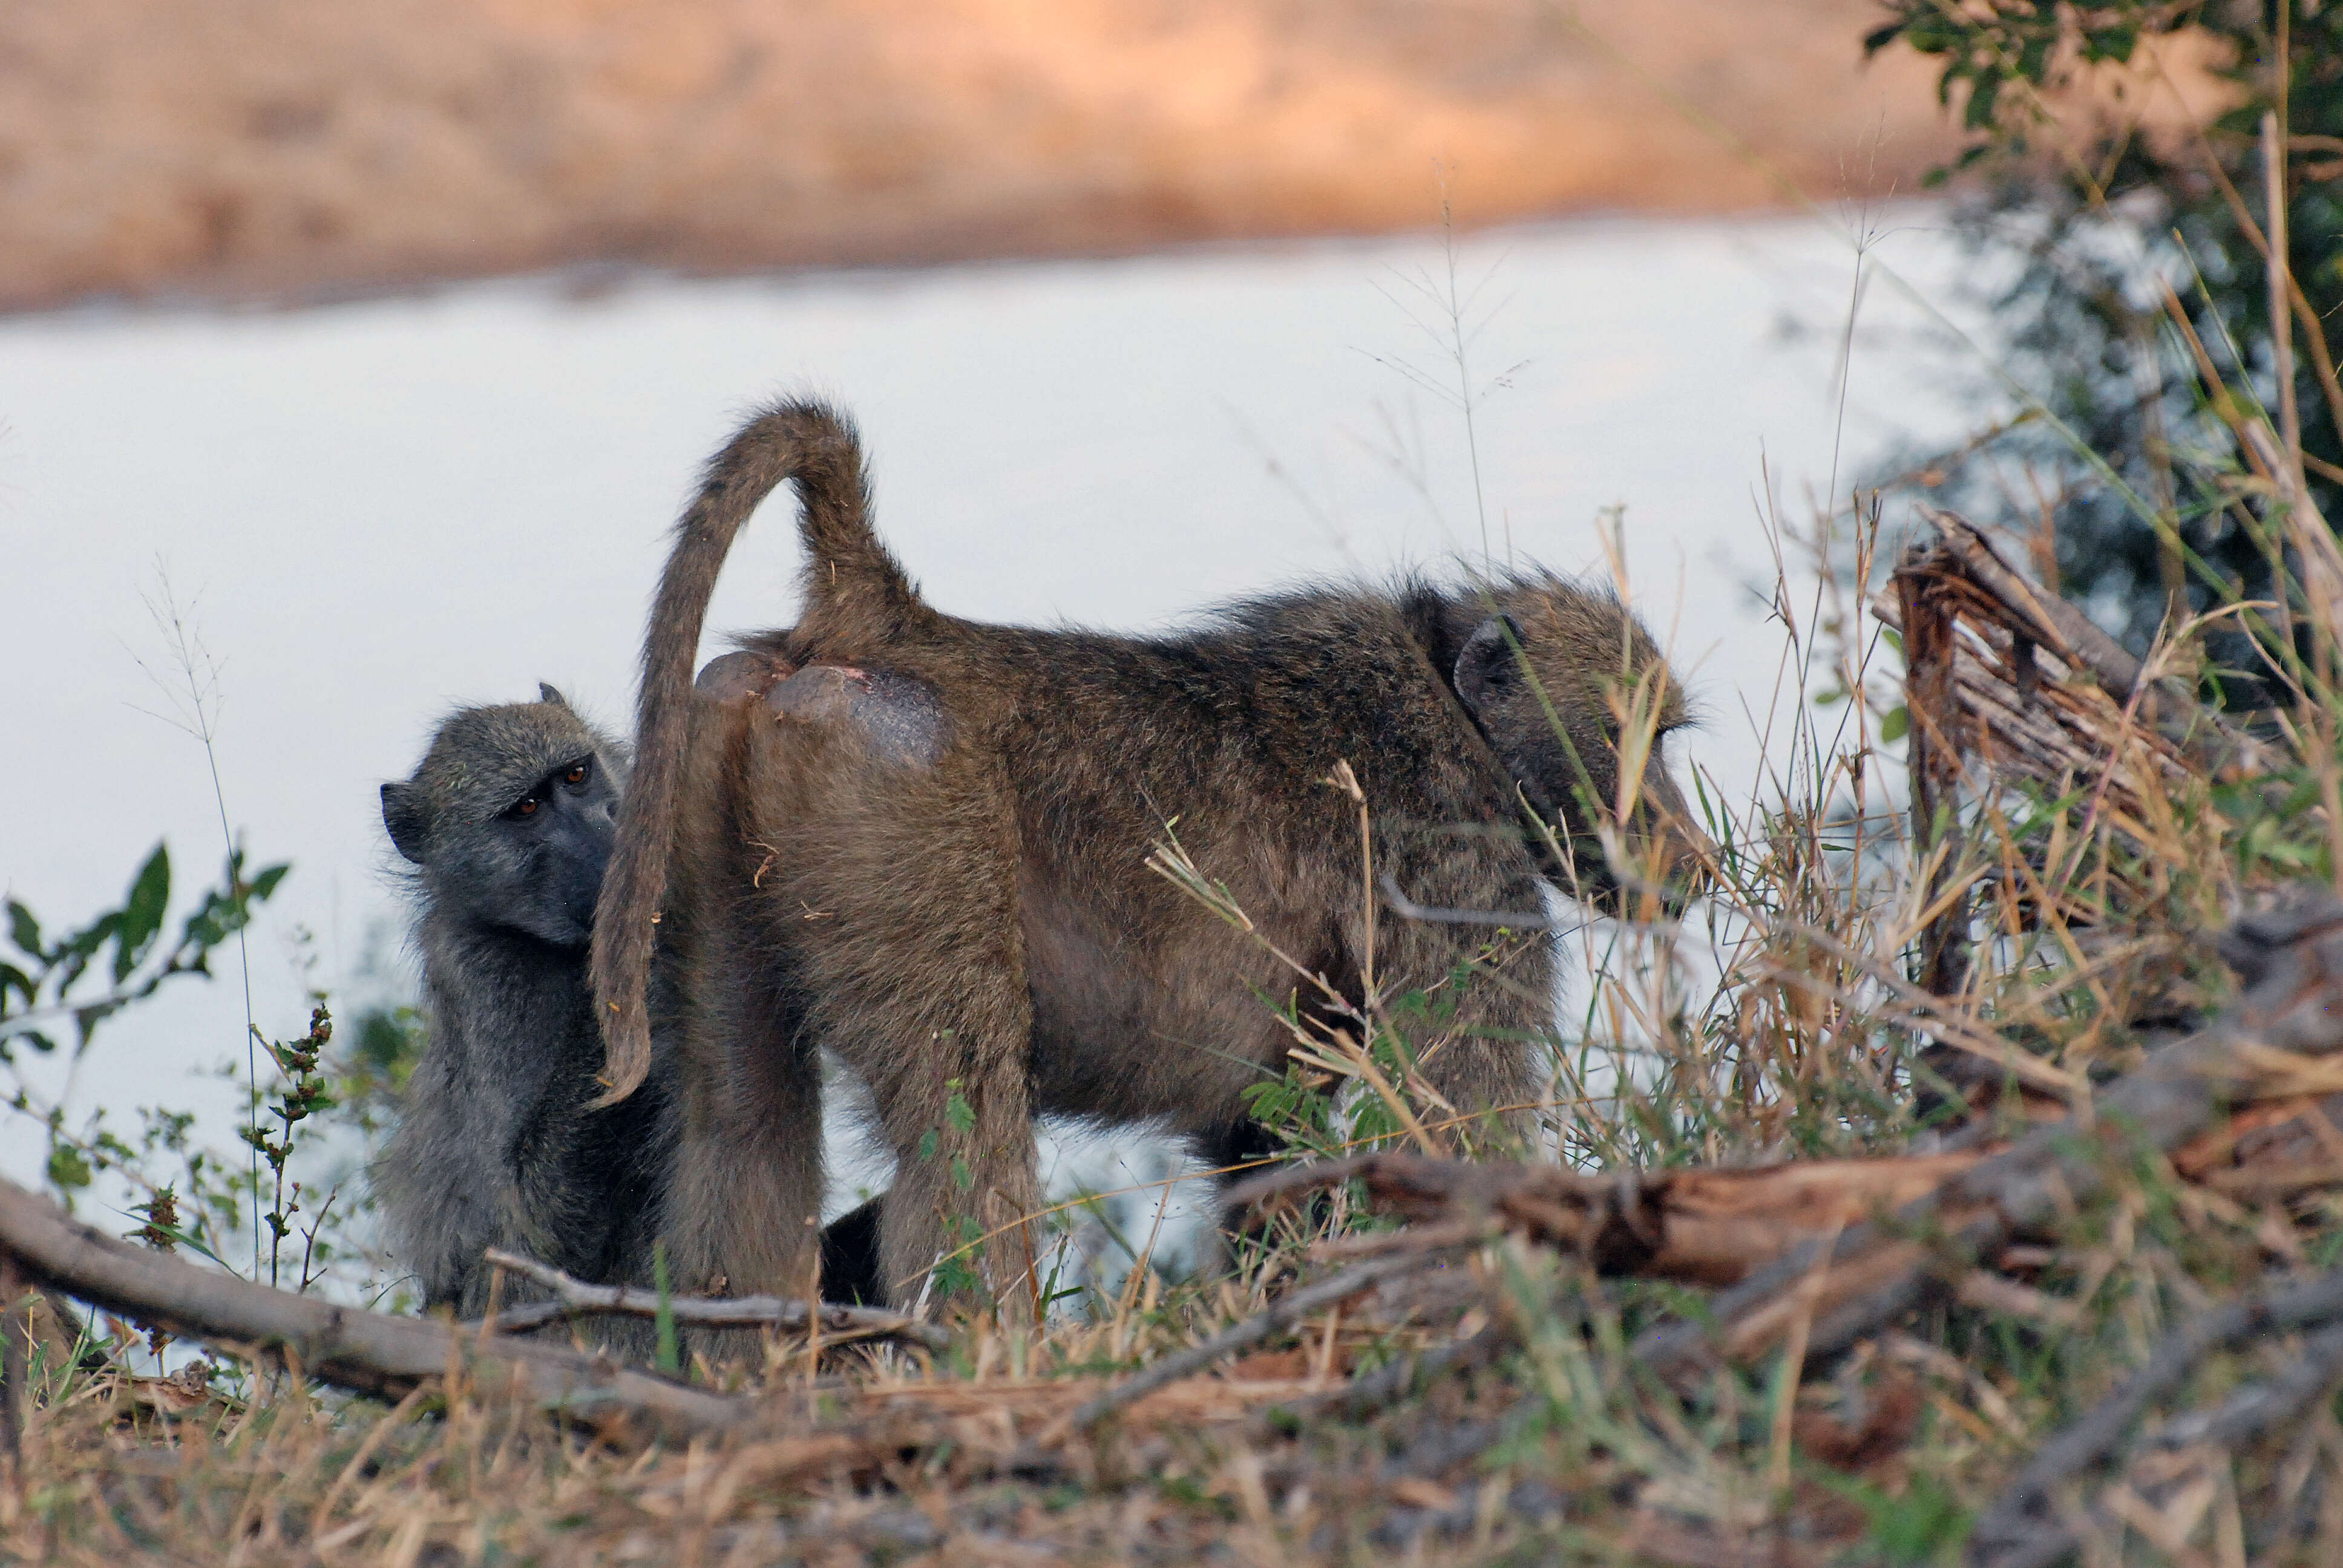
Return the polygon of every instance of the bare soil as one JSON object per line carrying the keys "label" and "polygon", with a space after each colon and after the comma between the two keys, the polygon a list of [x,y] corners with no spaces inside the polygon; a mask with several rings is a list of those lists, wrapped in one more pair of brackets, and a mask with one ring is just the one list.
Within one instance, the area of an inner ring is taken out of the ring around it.
{"label": "bare soil", "polygon": [[14,0],[0,39],[0,308],[35,308],[94,296],[295,298],[512,271],[610,262],[710,271],[1110,252],[1228,237],[1371,231],[1436,221],[1444,166],[1461,222],[1478,223],[1586,208],[1709,210],[1783,203],[1785,179],[1817,198],[1909,189],[1954,144],[1926,65],[1906,55],[1865,64],[1859,41],[1875,9],[1865,0],[1591,0],[1576,8],[1502,0]]}

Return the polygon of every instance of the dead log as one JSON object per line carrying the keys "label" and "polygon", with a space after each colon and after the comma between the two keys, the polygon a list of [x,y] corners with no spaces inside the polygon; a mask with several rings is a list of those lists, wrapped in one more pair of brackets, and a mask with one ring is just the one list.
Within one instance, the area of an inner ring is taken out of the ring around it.
{"label": "dead log", "polygon": [[[2039,1231],[2063,1207],[2088,1200],[2126,1161],[2170,1155],[2197,1174],[2249,1150],[2265,1156],[2300,1147],[2275,1135],[2305,1121],[2343,1141],[2317,1118],[2343,1070],[2343,901],[2315,889],[2280,908],[2241,920],[2221,944],[2247,990],[2213,1026],[2159,1051],[2086,1103],[2081,1128],[2064,1121],[2038,1127],[2006,1149],[1971,1148],[1903,1158],[1799,1161],[1760,1169],[1630,1172],[1596,1178],[1548,1166],[1472,1163],[1390,1152],[1282,1171],[1233,1187],[1227,1197],[1233,1210],[1356,1179],[1377,1211],[1439,1226],[1445,1236],[1508,1231],[1585,1259],[1599,1271],[1727,1287],[1712,1300],[1709,1322],[1658,1324],[1636,1342],[1639,1360],[1684,1387],[1716,1366],[1762,1357],[1806,1323],[1808,1361],[1820,1365],[1928,1298],[1952,1295],[1978,1266],[1994,1266],[2013,1240]],[[1831,1245],[1828,1265],[1817,1270],[1817,1250]]]}
{"label": "dead log", "polygon": [[1910,781],[1911,852],[1927,866],[1924,907],[1940,910],[1920,932],[1918,985],[1934,997],[1956,996],[1965,987],[1972,889],[1953,890],[1956,880],[1970,881],[1962,861],[1966,839],[1959,807],[1959,787],[1965,766],[1965,726],[1956,694],[1957,617],[1949,601],[1944,573],[1931,568],[1930,552],[1910,551],[1893,575],[1905,644],[1907,774]]}
{"label": "dead log", "polygon": [[1965,576],[2001,608],[2006,629],[2051,652],[2072,668],[2090,674],[2116,703],[2135,705],[2137,713],[2181,750],[2202,770],[2215,774],[2260,759],[2262,748],[2199,700],[2183,683],[2169,677],[2150,680],[2143,692],[2144,666],[2068,601],[2030,582],[2003,561],[1984,530],[1952,513],[1924,507],[1920,515],[1933,526]]}
{"label": "dead log", "polygon": [[1612,1177],[1585,1177],[1552,1166],[1446,1161],[1393,1152],[1295,1168],[1239,1184],[1226,1195],[1232,1209],[1356,1178],[1377,1211],[1421,1221],[1462,1222],[1479,1216],[1536,1242],[1586,1258],[1601,1273],[1664,1278],[1708,1286],[1733,1284],[1799,1244],[1899,1208],[1979,1162],[1986,1155],[1974,1150],[1901,1158],[1804,1161],[1755,1168],[1630,1172]]}
{"label": "dead log", "polygon": [[735,1429],[749,1418],[749,1403],[623,1366],[607,1356],[458,1329],[442,1322],[360,1311],[274,1289],[113,1238],[71,1218],[52,1201],[0,1179],[0,1251],[21,1277],[185,1338],[201,1341],[226,1353],[290,1369],[355,1392],[392,1399],[468,1362],[514,1377],[534,1402],[618,1439],[687,1439]]}
{"label": "dead log", "polygon": [[2113,1395],[2041,1446],[1998,1501],[1979,1518],[1969,1542],[1969,1561],[1979,1568],[2049,1568],[2075,1553],[2077,1537],[2049,1505],[2053,1490],[2113,1454],[2152,1402],[2179,1387],[2208,1355],[2259,1338],[2312,1328],[2319,1329],[2294,1367],[2274,1383],[2246,1389],[2213,1412],[2174,1423],[2163,1439],[2171,1447],[2196,1442],[2241,1442],[2291,1417],[2330,1386],[2343,1367],[2343,1334],[2331,1326],[2343,1315],[2343,1271],[2278,1290],[2248,1292],[2170,1332],[2155,1347],[2143,1368]]}
{"label": "dead log", "polygon": [[2234,1106],[2297,1092],[2319,1059],[2343,1050],[2343,900],[2315,889],[2282,909],[2242,920],[2222,941],[2223,951],[2247,988],[2237,1002],[2208,1029],[2152,1054],[2141,1066],[2098,1094],[2087,1128],[2060,1123],[2038,1129],[1897,1211],[1889,1221],[1851,1227],[1834,1244],[1827,1267],[1816,1277],[1817,1242],[1808,1242],[1712,1300],[1710,1322],[1659,1324],[1638,1337],[1638,1358],[1679,1387],[1696,1383],[1723,1362],[1747,1362],[1783,1342],[1802,1316],[1811,1323],[1805,1351],[1811,1365],[1825,1362],[1924,1301],[1945,1294],[1970,1268],[1996,1256],[2014,1236],[2040,1229],[2058,1212],[2101,1191],[2108,1171],[2142,1157],[2167,1155],[2209,1130]]}

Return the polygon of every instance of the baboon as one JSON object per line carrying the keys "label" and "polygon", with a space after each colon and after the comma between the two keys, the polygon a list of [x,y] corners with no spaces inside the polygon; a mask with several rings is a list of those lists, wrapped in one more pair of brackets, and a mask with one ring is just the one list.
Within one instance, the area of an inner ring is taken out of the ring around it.
{"label": "baboon", "polygon": [[[826,405],[786,401],[756,416],[710,463],[679,527],[646,637],[635,775],[596,920],[594,970],[615,1097],[641,1081],[651,1060],[645,998],[654,930],[688,929],[679,1070],[683,1124],[669,1223],[685,1267],[741,1289],[778,1289],[800,1273],[820,1192],[817,1046],[830,1047],[868,1082],[898,1171],[880,1221],[882,1283],[899,1300],[947,1257],[967,1253],[1011,1307],[1029,1298],[1033,1246],[1021,1218],[1039,1209],[1031,1120],[1045,1111],[1114,1124],[1161,1118],[1217,1165],[1261,1147],[1242,1091],[1281,1073],[1291,1034],[1262,1000],[1436,989],[1489,932],[1377,917],[1357,805],[1325,781],[1345,761],[1364,792],[1374,869],[1423,906],[1536,912],[1547,887],[1614,888],[1599,833],[1613,819],[1672,869],[1694,865],[1703,848],[1654,739],[1684,721],[1684,702],[1652,639],[1616,598],[1534,571],[1480,585],[1316,585],[1226,607],[1193,628],[1148,638],[984,625],[932,609],[874,534],[858,435]],[[793,480],[808,552],[799,622],[744,645],[781,669],[840,665],[933,693],[940,710],[932,760],[888,761],[859,733],[734,701],[721,724],[690,700],[691,657],[729,545],[760,499]],[[1503,1111],[1534,1098],[1527,1041],[1551,1024],[1554,960],[1544,937],[1503,939],[1495,982],[1471,987],[1418,1069],[1459,1112]],[[1251,924],[1219,918],[1146,866],[1168,831]],[[1631,699],[1654,722],[1622,726]]]}
{"label": "baboon", "polygon": [[[584,721],[549,685],[538,703],[461,709],[444,721],[412,779],[382,786],[384,820],[396,849],[411,863],[428,1043],[378,1176],[389,1244],[421,1277],[426,1304],[475,1316],[486,1310],[489,1276],[481,1253],[495,1245],[533,1255],[588,1281],[647,1284],[675,1138],[669,1053],[661,1050],[650,1087],[620,1107],[596,1109],[602,1054],[587,970],[588,928],[613,839],[613,809],[626,781],[624,750]],[[822,1234],[823,1292],[837,1302],[877,1301],[876,1231],[879,1199],[834,1221]],[[890,709],[866,710],[854,718],[882,738],[903,734],[906,721]]]}
{"label": "baboon", "polygon": [[641,1097],[617,1107],[597,1108],[598,1033],[587,973],[588,944],[627,768],[623,749],[587,723],[551,686],[542,686],[540,702],[460,709],[443,722],[412,778],[381,786],[383,818],[394,848],[410,863],[427,1043],[377,1176],[390,1250],[419,1274],[427,1308],[450,1307],[468,1318],[486,1311],[491,1271],[481,1260],[488,1246],[516,1250],[594,1282],[647,1281],[673,1133],[666,1052]]}

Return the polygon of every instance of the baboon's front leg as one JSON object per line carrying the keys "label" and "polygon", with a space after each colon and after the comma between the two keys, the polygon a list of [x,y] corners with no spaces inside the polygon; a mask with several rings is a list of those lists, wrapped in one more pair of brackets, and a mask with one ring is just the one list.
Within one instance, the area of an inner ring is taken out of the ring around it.
{"label": "baboon's front leg", "polygon": [[[1452,1122],[1445,1139],[1466,1152],[1513,1156],[1535,1134],[1539,1060],[1554,1026],[1555,971],[1551,940],[1542,932],[1508,933],[1489,926],[1408,920],[1381,910],[1375,932],[1378,989],[1386,999],[1429,988],[1453,1006],[1438,1028],[1407,1027],[1404,1016],[1397,1020],[1423,1082],[1467,1120]],[[1439,845],[1403,841],[1390,847],[1384,863],[1401,887],[1418,903],[1478,911],[1523,911],[1526,920],[1543,920],[1541,890],[1524,867],[1518,876],[1492,876],[1485,868]],[[1354,925],[1353,943],[1364,942],[1363,926]]]}

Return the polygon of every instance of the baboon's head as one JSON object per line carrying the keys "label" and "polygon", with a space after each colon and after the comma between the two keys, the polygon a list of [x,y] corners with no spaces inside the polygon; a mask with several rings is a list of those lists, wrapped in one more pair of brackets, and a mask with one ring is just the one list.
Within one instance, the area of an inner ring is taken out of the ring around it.
{"label": "baboon's head", "polygon": [[411,779],[382,785],[383,817],[393,845],[414,866],[437,908],[565,948],[589,941],[594,908],[611,851],[623,765],[618,747],[587,725],[553,688],[542,685],[540,702],[461,709],[446,719]]}
{"label": "baboon's head", "polygon": [[[1540,816],[1561,826],[1581,888],[1609,903],[1622,896],[1622,868],[1632,880],[1651,879],[1674,889],[1673,903],[1696,886],[1713,849],[1670,775],[1664,739],[1689,721],[1684,693],[1652,638],[1615,596],[1543,576],[1499,585],[1465,601],[1484,612],[1456,656],[1452,678],[1458,696]],[[1602,843],[1605,827],[1614,829],[1624,868],[1615,866]]]}

